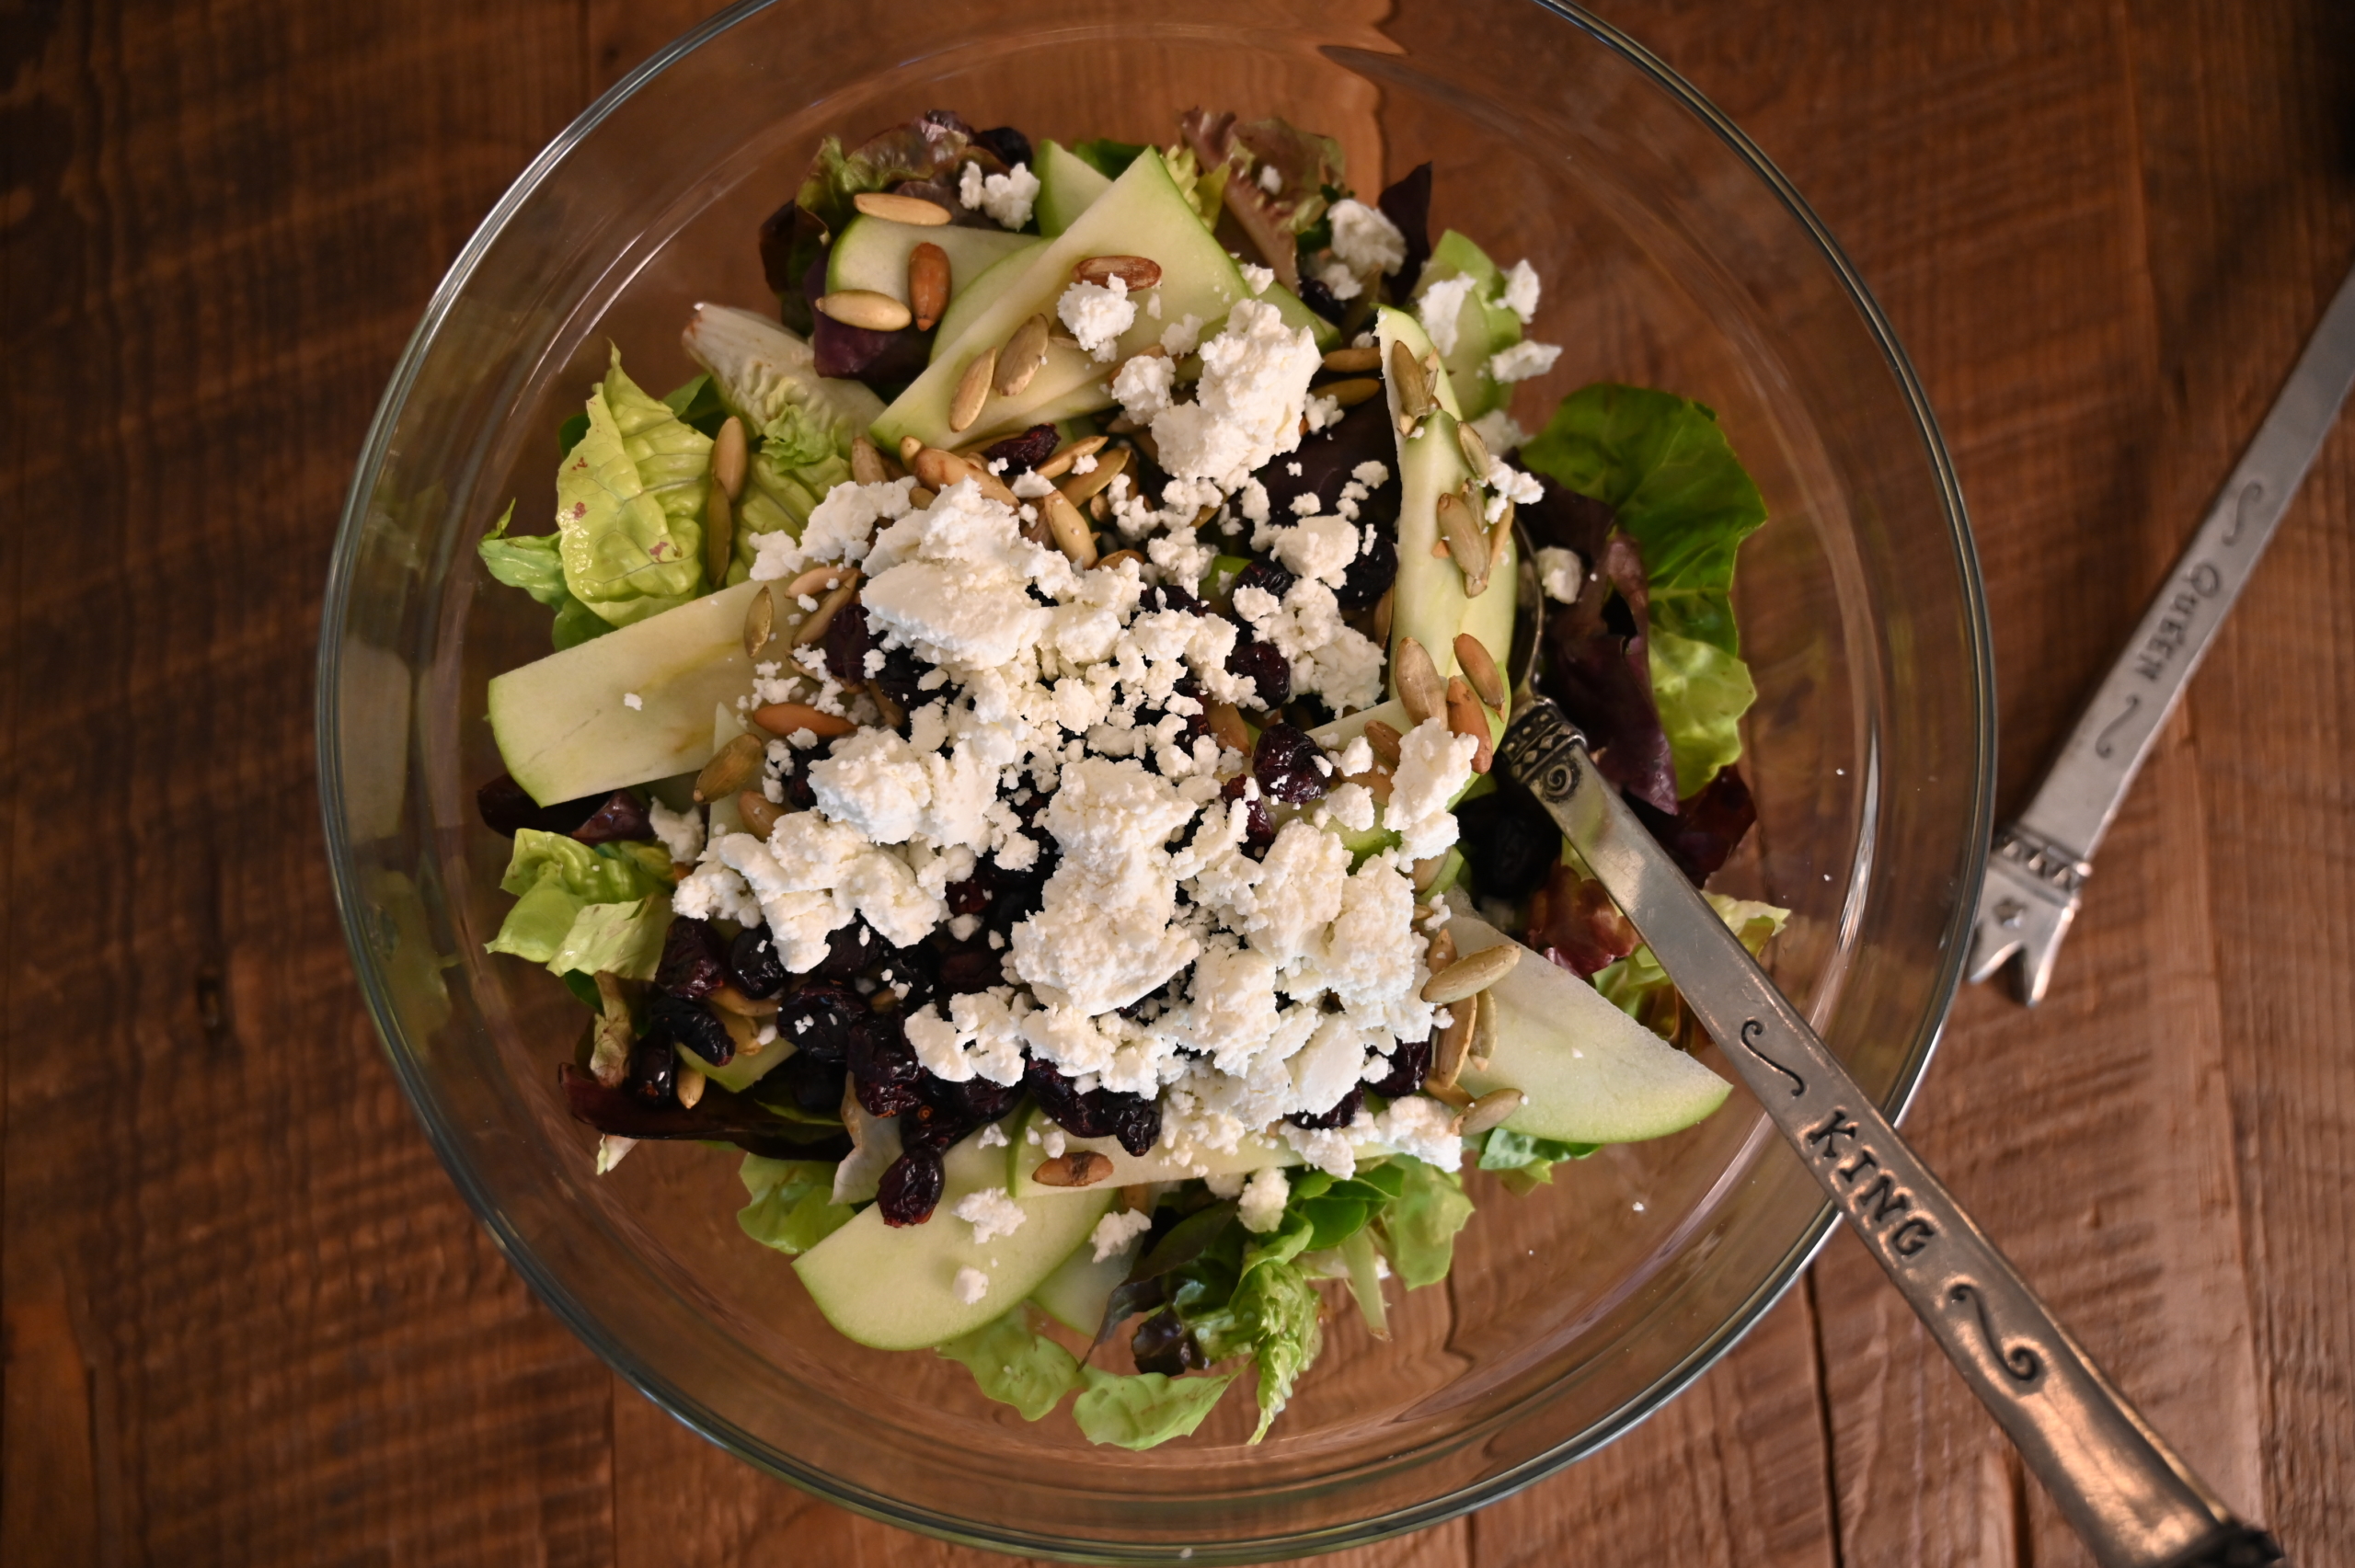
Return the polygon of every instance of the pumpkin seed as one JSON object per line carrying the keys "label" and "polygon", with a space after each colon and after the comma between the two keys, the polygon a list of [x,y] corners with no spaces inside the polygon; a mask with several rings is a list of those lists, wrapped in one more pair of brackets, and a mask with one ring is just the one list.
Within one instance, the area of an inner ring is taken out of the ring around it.
{"label": "pumpkin seed", "polygon": [[737,736],[719,749],[699,773],[693,792],[694,799],[699,803],[723,799],[758,782],[764,758],[764,739],[748,733]]}
{"label": "pumpkin seed", "polygon": [[1446,703],[1449,729],[1453,733],[1475,739],[1476,747],[1472,764],[1475,774],[1485,774],[1493,764],[1493,748],[1487,712],[1468,683],[1460,677],[1451,677],[1446,687]]}
{"label": "pumpkin seed", "polygon": [[1381,349],[1374,345],[1361,348],[1350,347],[1335,349],[1326,354],[1322,361],[1322,370],[1332,373],[1344,374],[1379,371],[1381,363]]}
{"label": "pumpkin seed", "polygon": [[997,360],[996,351],[986,349],[969,361],[955,388],[949,406],[948,422],[951,430],[959,433],[971,427],[979,417],[988,399]]}
{"label": "pumpkin seed", "polygon": [[1382,383],[1378,379],[1368,377],[1338,381],[1315,389],[1317,395],[1330,396],[1343,408],[1354,407],[1369,401],[1382,391]]}
{"label": "pumpkin seed", "polygon": [[1131,449],[1124,445],[1099,449],[1096,468],[1086,474],[1071,475],[1057,486],[1066,498],[1076,504],[1084,502],[1107,487],[1127,467]]}
{"label": "pumpkin seed", "polygon": [[1469,1045],[1476,1022],[1479,999],[1476,993],[1449,1007],[1450,1023],[1439,1032],[1434,1044],[1433,1062],[1425,1084],[1426,1092],[1433,1092],[1433,1085],[1445,1090],[1455,1087],[1468,1055]]}
{"label": "pumpkin seed", "polygon": [[1375,607],[1373,614],[1373,640],[1379,644],[1386,644],[1391,631],[1395,612],[1395,589],[1386,589]]}
{"label": "pumpkin seed", "polygon": [[765,586],[755,592],[748,607],[742,632],[742,640],[748,658],[756,659],[774,635],[775,607],[772,590]]}
{"label": "pumpkin seed", "polygon": [[1040,476],[1051,480],[1059,477],[1068,471],[1079,457],[1094,453],[1105,445],[1108,439],[1105,435],[1094,435],[1065,444],[1032,470]]}
{"label": "pumpkin seed", "polygon": [[909,494],[912,510],[927,510],[937,498],[936,492],[920,486],[911,487]]}
{"label": "pumpkin seed", "polygon": [[1395,792],[1395,778],[1390,769],[1378,761],[1365,773],[1345,776],[1343,782],[1356,784],[1365,788],[1378,807],[1387,807]]}
{"label": "pumpkin seed", "polygon": [[908,267],[908,295],[914,326],[920,330],[929,330],[937,323],[947,305],[951,290],[951,264],[946,252],[937,245],[926,242],[917,245],[911,253]]}
{"label": "pumpkin seed", "polygon": [[868,435],[861,433],[854,437],[850,459],[852,477],[855,483],[864,485],[886,482],[888,475],[880,452]]}
{"label": "pumpkin seed", "polygon": [[732,511],[727,489],[716,475],[707,487],[704,542],[704,563],[706,578],[715,587],[723,584],[731,560],[734,534]]}
{"label": "pumpkin seed", "polygon": [[[708,1000],[717,1008],[746,1018],[758,1020],[775,1017],[781,1008],[783,997],[756,1000],[747,996],[731,983],[722,983],[709,993]],[[764,805],[771,805],[754,792],[743,792],[755,794]]]}
{"label": "pumpkin seed", "polygon": [[815,301],[815,310],[844,325],[879,332],[895,332],[910,326],[913,316],[908,305],[888,294],[869,290],[845,290],[828,293]]}
{"label": "pumpkin seed", "polygon": [[1362,733],[1374,755],[1389,767],[1396,769],[1401,762],[1403,737],[1395,727],[1382,721],[1371,720],[1364,727]]}
{"label": "pumpkin seed", "polygon": [[1467,1138],[1478,1136],[1500,1126],[1525,1104],[1527,1098],[1523,1092],[1514,1088],[1501,1088],[1476,1099],[1458,1119],[1457,1131],[1459,1136]]}
{"label": "pumpkin seed", "polygon": [[1501,713],[1508,703],[1508,692],[1502,676],[1486,645],[1469,632],[1459,634],[1453,642],[1458,667],[1484,704]]}
{"label": "pumpkin seed", "polygon": [[1402,639],[1394,660],[1394,677],[1400,701],[1418,726],[1444,712],[1445,688],[1429,652],[1415,638]]}
{"label": "pumpkin seed", "polygon": [[1159,284],[1164,275],[1160,264],[1147,258],[1129,255],[1107,255],[1085,258],[1074,267],[1073,275],[1076,281],[1107,287],[1111,279],[1119,278],[1131,293]]}
{"label": "pumpkin seed", "polygon": [[1426,893],[1435,885],[1441,873],[1446,866],[1448,854],[1444,853],[1411,863],[1410,878],[1417,894]]}
{"label": "pumpkin seed", "polygon": [[905,710],[879,684],[869,681],[866,687],[868,696],[876,704],[887,727],[894,730],[902,729],[906,721]]}
{"label": "pumpkin seed", "polygon": [[716,437],[712,452],[713,472],[731,502],[741,498],[748,471],[749,452],[746,430],[740,418],[731,415],[724,420]]}
{"label": "pumpkin seed", "polygon": [[1429,938],[1426,945],[1425,967],[1434,976],[1449,967],[1456,961],[1457,950],[1453,933],[1443,926]]}
{"label": "pumpkin seed", "polygon": [[1079,569],[1087,570],[1097,563],[1097,552],[1092,532],[1073,502],[1060,491],[1051,491],[1039,502],[1058,547]]}
{"label": "pumpkin seed", "polygon": [[1088,1150],[1077,1150],[1044,1160],[1034,1170],[1032,1178],[1041,1185],[1062,1188],[1076,1188],[1093,1185],[1105,1180],[1113,1171],[1113,1162],[1105,1154]]}
{"label": "pumpkin seed", "polygon": [[786,814],[781,807],[770,801],[759,790],[745,790],[739,793],[736,798],[739,812],[747,829],[757,837],[765,840],[771,835],[776,824]]}
{"label": "pumpkin seed", "polygon": [[1394,386],[1402,422],[1420,419],[1436,406],[1426,371],[1403,341],[1394,340],[1390,353],[1389,378]]}
{"label": "pumpkin seed", "polygon": [[793,646],[805,647],[821,639],[838,612],[855,597],[861,575],[854,569],[844,580],[820,601],[818,607],[802,622],[794,634]]}
{"label": "pumpkin seed", "polygon": [[1467,1059],[1476,1070],[1486,1070],[1489,1065],[1499,1040],[1500,1010],[1492,990],[1483,994]]}
{"label": "pumpkin seed", "polygon": [[680,1063],[675,1080],[674,1092],[677,1101],[683,1108],[691,1109],[698,1104],[703,1095],[707,1081],[704,1072],[690,1065]]}
{"label": "pumpkin seed", "polygon": [[785,738],[805,729],[821,738],[832,738],[851,733],[857,726],[844,715],[826,713],[806,704],[786,702],[763,704],[753,709],[751,715],[754,723],[773,736]]}
{"label": "pumpkin seed", "polygon": [[1465,591],[1467,597],[1478,597],[1488,586],[1489,542],[1473,511],[1459,492],[1450,491],[1438,498],[1437,509],[1441,534],[1465,579]]}
{"label": "pumpkin seed", "polygon": [[1506,977],[1519,962],[1522,948],[1514,943],[1499,943],[1457,959],[1439,969],[1422,988],[1422,1000],[1434,1005],[1447,1005],[1487,990]]}
{"label": "pumpkin seed", "polygon": [[920,198],[888,192],[859,192],[853,199],[856,210],[867,215],[917,226],[942,226],[951,222],[951,214],[937,203]]}
{"label": "pumpkin seed", "polygon": [[1502,566],[1505,555],[1511,544],[1517,509],[1514,502],[1509,497],[1504,502],[1499,520],[1489,529],[1487,577],[1493,578]]}
{"label": "pumpkin seed", "polygon": [[856,569],[838,565],[823,565],[804,571],[784,586],[783,594],[787,601],[796,601],[804,596],[829,592],[840,586],[846,574],[856,575]]}
{"label": "pumpkin seed", "polygon": [[1011,397],[1020,394],[1044,364],[1047,356],[1049,326],[1044,314],[1031,315],[1016,328],[997,355],[994,387],[998,395]]}
{"label": "pumpkin seed", "polygon": [[1485,439],[1474,426],[1468,423],[1459,423],[1456,428],[1457,440],[1463,456],[1476,481],[1486,483],[1491,459]]}
{"label": "pumpkin seed", "polygon": [[1205,702],[1204,714],[1207,729],[1222,749],[1237,752],[1247,758],[1252,752],[1250,731],[1235,704],[1216,699]]}
{"label": "pumpkin seed", "polygon": [[1097,569],[1114,568],[1126,562],[1134,562],[1142,568],[1145,564],[1145,557],[1133,549],[1123,549],[1103,556],[1097,563]]}
{"label": "pumpkin seed", "polygon": [[916,454],[924,449],[924,443],[921,439],[913,435],[908,435],[902,438],[899,444],[900,460],[902,465],[912,469]]}

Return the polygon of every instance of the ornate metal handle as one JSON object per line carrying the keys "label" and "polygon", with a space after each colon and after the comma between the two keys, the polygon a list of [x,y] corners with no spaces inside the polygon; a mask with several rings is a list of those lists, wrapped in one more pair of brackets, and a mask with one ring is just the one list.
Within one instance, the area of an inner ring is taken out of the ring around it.
{"label": "ornate metal handle", "polygon": [[1530,703],[1505,735],[1500,759],[1552,815],[1648,944],[1697,1015],[1839,1210],[1858,1234],[2106,1568],[2257,1568],[2282,1560],[2267,1534],[2238,1520],[2210,1493],[2112,1386],[1875,1106],[1596,771],[1580,735],[1550,700]]}
{"label": "ornate metal handle", "polygon": [[1995,837],[1974,929],[1970,979],[1983,981],[2016,952],[2023,956],[2022,998],[2033,1006],[2046,992],[2059,945],[2074,919],[2091,859],[2162,728],[2256,567],[2355,382],[2355,272],[2344,280],[2257,436],[2062,748],[2026,811]]}

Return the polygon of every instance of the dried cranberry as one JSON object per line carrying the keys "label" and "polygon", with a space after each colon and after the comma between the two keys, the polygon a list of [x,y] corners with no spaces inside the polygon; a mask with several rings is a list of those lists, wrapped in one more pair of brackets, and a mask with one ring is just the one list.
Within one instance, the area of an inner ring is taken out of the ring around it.
{"label": "dried cranberry", "polygon": [[672,1103],[674,1096],[677,1069],[676,1052],[669,1038],[650,1034],[636,1042],[629,1055],[624,1089],[639,1101],[649,1105]]}
{"label": "dried cranberry", "polygon": [[979,915],[987,911],[999,888],[1005,875],[991,862],[977,863],[972,876],[947,887],[945,898],[951,915]]}
{"label": "dried cranberry", "polygon": [[648,1033],[664,1037],[713,1067],[725,1066],[735,1058],[735,1045],[732,1036],[710,1006],[705,1002],[657,992],[649,1009]]}
{"label": "dried cranberry", "polygon": [[1019,165],[1034,165],[1032,143],[1024,132],[1012,126],[999,126],[973,132],[972,141],[994,154],[1010,168]]}
{"label": "dried cranberry", "polygon": [[914,1087],[923,1070],[896,1016],[869,1014],[856,1021],[849,1033],[845,1059],[860,1103],[869,1114],[879,1117],[898,1116],[920,1103]]}
{"label": "dried cranberry", "polygon": [[1199,615],[1210,612],[1197,596],[1186,588],[1174,584],[1156,584],[1144,589],[1140,598],[1140,609],[1146,612],[1180,611]]}
{"label": "dried cranberry", "polygon": [[1273,841],[1275,830],[1266,792],[1250,790],[1251,777],[1246,774],[1230,779],[1222,790],[1222,798],[1226,801],[1247,800],[1246,842],[1253,847],[1264,847]]}
{"label": "dried cranberry", "polygon": [[1523,789],[1509,784],[1496,792],[1466,803],[1458,810],[1462,847],[1475,886],[1482,896],[1512,901],[1524,898],[1543,887],[1560,855],[1561,831],[1551,818]]}
{"label": "dried cranberry", "polygon": [[927,1098],[972,1118],[975,1126],[999,1119],[1012,1111],[1027,1092],[1021,1079],[1009,1085],[1002,1085],[978,1075],[969,1081],[954,1083],[929,1075],[919,1086]]}
{"label": "dried cranberry", "polygon": [[1390,1068],[1384,1077],[1363,1087],[1389,1101],[1403,1098],[1419,1091],[1431,1068],[1434,1046],[1430,1038],[1419,1041],[1401,1042],[1395,1047],[1389,1058]]}
{"label": "dried cranberry", "polygon": [[1306,732],[1288,723],[1276,723],[1261,731],[1253,758],[1253,773],[1264,792],[1277,799],[1296,804],[1321,798],[1328,789],[1328,769],[1316,765],[1325,760],[1323,751]]}
{"label": "dried cranberry", "polygon": [[1347,307],[1320,279],[1304,272],[1300,277],[1299,300],[1312,311],[1330,323],[1338,324],[1347,313]]}
{"label": "dried cranberry", "polygon": [[706,921],[690,917],[675,916],[668,929],[655,979],[657,988],[676,997],[693,999],[707,996],[728,978],[728,957],[718,932]]}
{"label": "dried cranberry", "polygon": [[1100,1089],[1094,1093],[1107,1095],[1115,1102],[1112,1116],[1112,1135],[1124,1150],[1133,1156],[1141,1158],[1150,1152],[1159,1139],[1162,1125],[1161,1108],[1157,1101],[1132,1094],[1120,1094]]}
{"label": "dried cranberry", "polygon": [[1342,584],[1336,591],[1337,603],[1344,610],[1360,610],[1373,607],[1392,586],[1398,572],[1397,546],[1391,533],[1376,522],[1361,528],[1359,553],[1347,568]]}
{"label": "dried cranberry", "polygon": [[543,807],[509,775],[504,773],[482,785],[477,792],[477,809],[487,827],[511,839],[523,828],[568,835],[579,827],[609,797],[589,796]]}
{"label": "dried cranberry", "polygon": [[647,807],[637,795],[624,789],[606,797],[569,835],[579,841],[592,844],[618,841],[645,841],[656,838]]}
{"label": "dried cranberry", "polygon": [[1279,601],[1282,600],[1297,581],[1295,575],[1273,560],[1265,557],[1253,560],[1238,574],[1231,586],[1231,594],[1250,587],[1262,589]]}
{"label": "dried cranberry", "polygon": [[1253,705],[1264,710],[1273,710],[1292,699],[1292,676],[1288,660],[1274,645],[1247,635],[1238,638],[1225,663],[1229,673],[1254,682]]}
{"label": "dried cranberry", "polygon": [[747,997],[761,1001],[775,994],[787,981],[787,974],[766,929],[755,925],[740,933],[729,944],[726,965],[729,980]]}
{"label": "dried cranberry", "polygon": [[1162,1116],[1157,1101],[1100,1088],[1081,1093],[1071,1081],[1051,1065],[1032,1058],[1026,1065],[1025,1082],[1047,1116],[1068,1132],[1083,1138],[1114,1137],[1132,1155],[1143,1156],[1158,1141]]}
{"label": "dried cranberry", "polygon": [[1405,260],[1388,280],[1395,300],[1403,303],[1414,287],[1430,255],[1429,215],[1431,184],[1431,164],[1426,161],[1382,191],[1377,200],[1378,208],[1396,226],[1405,241]]}
{"label": "dried cranberry", "polygon": [[1364,1101],[1365,1087],[1362,1083],[1354,1085],[1331,1107],[1321,1113],[1294,1112],[1285,1118],[1293,1125],[1305,1129],[1330,1129],[1347,1127],[1354,1120]]}
{"label": "dried cranberry", "polygon": [[816,804],[814,793],[805,770],[798,768],[781,774],[780,781],[783,804],[798,811],[806,811],[814,808]]}
{"label": "dried cranberry", "polygon": [[851,1046],[854,1026],[870,1014],[863,1000],[850,987],[836,981],[822,980],[807,983],[782,1004],[775,1022],[780,1037],[798,1051],[822,1061],[838,1062],[845,1060]]}
{"label": "dried cranberry", "polygon": [[1165,1309],[1142,1321],[1132,1336],[1131,1346],[1133,1360],[1140,1372],[1157,1373],[1170,1377],[1204,1369],[1209,1364],[1198,1342],[1174,1309]]}
{"label": "dried cranberry", "polygon": [[855,919],[849,925],[836,930],[830,937],[828,954],[810,973],[813,979],[846,979],[865,973],[883,958],[889,950],[882,941],[863,920]]}
{"label": "dried cranberry", "polygon": [[829,624],[822,638],[828,673],[838,681],[848,685],[866,680],[866,654],[877,645],[865,607],[855,601],[841,607]]}
{"label": "dried cranberry", "polygon": [[898,998],[898,1010],[903,1013],[914,1012],[933,1002],[941,993],[938,956],[922,944],[909,948],[893,950],[878,967],[874,974],[879,985],[891,990]]}
{"label": "dried cranberry", "polygon": [[899,1116],[899,1129],[903,1149],[909,1152],[934,1155],[941,1154],[982,1125],[982,1118],[974,1117],[955,1104],[940,1103],[924,1093],[927,1084],[918,1084],[919,1102]]}
{"label": "dried cranberry", "polygon": [[886,1171],[879,1183],[878,1206],[888,1226],[900,1227],[925,1222],[937,1207],[945,1186],[945,1172],[937,1153],[903,1152]]}
{"label": "dried cranberry", "polygon": [[985,448],[982,454],[985,464],[1002,460],[1007,464],[1005,474],[1008,476],[1033,469],[1051,456],[1060,443],[1060,434],[1054,425],[1042,423],[1031,427],[1017,435],[1004,439]]}
{"label": "dried cranberry", "polygon": [[972,941],[949,947],[940,957],[937,973],[940,990],[948,995],[980,992],[1004,982],[1002,953],[989,946],[984,939],[977,938]]}
{"label": "dried cranberry", "polygon": [[760,1093],[756,1097],[768,1105],[788,1105],[812,1115],[838,1114],[843,1101],[846,1071],[839,1061],[827,1061],[798,1050],[760,1081]]}

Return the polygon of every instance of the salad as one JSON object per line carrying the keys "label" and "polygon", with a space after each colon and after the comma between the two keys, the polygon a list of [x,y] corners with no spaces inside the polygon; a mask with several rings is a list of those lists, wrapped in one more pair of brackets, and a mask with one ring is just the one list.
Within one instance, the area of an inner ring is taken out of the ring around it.
{"label": "salad", "polygon": [[[832,138],[758,240],[775,308],[696,305],[682,339],[704,374],[658,398],[613,361],[562,432],[552,532],[511,533],[512,505],[479,545],[488,572],[552,610],[554,653],[491,681],[488,715],[508,772],[478,793],[484,820],[514,841],[494,950],[552,970],[590,1012],[559,1087],[608,1172],[644,1140],[725,1146],[741,1160],[743,1232],[784,1255],[828,1322],[863,1345],[949,1356],[1032,1421],[1063,1402],[1088,1439],[1142,1448],[1189,1433],[1247,1370],[1264,1437],[1343,1310],[1385,1338],[1388,1300],[1446,1276],[1475,1168],[1522,1194],[1603,1144],[1663,1136],[1707,1116],[1728,1095],[1672,987],[1540,807],[1490,768],[1510,706],[1514,631],[1544,609],[1534,679],[1589,734],[1600,767],[1701,884],[1752,826],[1737,722],[1754,698],[1729,599],[1738,546],[1766,512],[1708,408],[1671,393],[1599,383],[1565,397],[1533,435],[1513,421],[1515,387],[1555,368],[1537,269],[1430,226],[1430,166],[1361,200],[1334,141],[1275,120],[1189,111],[1167,145],[1030,140],[937,111],[848,148]],[[1754,952],[1782,926],[1782,910],[1712,896]]]}

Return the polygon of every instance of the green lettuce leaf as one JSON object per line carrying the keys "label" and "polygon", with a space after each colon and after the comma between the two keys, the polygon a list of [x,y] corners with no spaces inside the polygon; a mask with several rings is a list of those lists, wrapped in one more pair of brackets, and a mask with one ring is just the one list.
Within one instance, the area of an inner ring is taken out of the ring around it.
{"label": "green lettuce leaf", "polygon": [[1093,1443],[1113,1445],[1134,1450],[1147,1449],[1196,1430],[1234,1380],[1235,1374],[1173,1379],[1160,1374],[1118,1375],[1089,1367],[1080,1369],[1084,1389],[1074,1405],[1074,1416],[1083,1434]]}
{"label": "green lettuce leaf", "polygon": [[667,853],[661,846],[629,842],[589,846],[564,835],[526,828],[519,830],[501,888],[518,898],[486,950],[516,956],[549,967],[555,973],[608,971],[627,979],[651,979],[670,917],[669,894],[672,885]]}
{"label": "green lettuce leaf", "polygon": [[1532,469],[1614,508],[1619,524],[1641,548],[1648,583],[1651,624],[1676,635],[1714,645],[1730,656],[1740,653],[1729,599],[1739,544],[1767,520],[1763,498],[1731,450],[1711,408],[1665,392],[1599,383],[1566,397],[1544,430],[1521,448],[1522,460]]}
{"label": "green lettuce leaf", "polygon": [[537,602],[557,612],[551,636],[557,651],[614,629],[613,624],[595,614],[572,595],[565,581],[558,533],[517,536],[507,533],[515,509],[512,501],[477,546],[478,554],[488,575],[500,583],[523,589]]}
{"label": "green lettuce leaf", "polygon": [[[1673,984],[1647,945],[1638,945],[1631,954],[1596,972],[1591,979],[1597,990],[1614,1005],[1640,1022],[1651,1015],[1648,1006],[1655,999],[1673,990]],[[1760,902],[1707,892],[1704,896],[1754,957],[1762,954],[1767,943],[1786,926],[1790,911]]]}
{"label": "green lettuce leaf", "polygon": [[1381,1215],[1377,1235],[1396,1274],[1409,1290],[1434,1284],[1444,1278],[1451,1268],[1453,1240],[1474,1210],[1458,1175],[1403,1156],[1390,1162],[1402,1168],[1405,1179],[1400,1193]]}
{"label": "green lettuce leaf", "polygon": [[789,1255],[809,1250],[855,1217],[855,1209],[831,1201],[835,1166],[832,1162],[782,1160],[747,1154],[740,1166],[739,1176],[752,1200],[736,1214],[739,1226],[751,1239]]}
{"label": "green lettuce leaf", "polygon": [[1554,1164],[1585,1157],[1595,1151],[1601,1145],[1560,1142],[1532,1137],[1499,1127],[1487,1134],[1481,1144],[1477,1168],[1504,1176],[1510,1188],[1523,1193],[1536,1185],[1551,1184]]}
{"label": "green lettuce leaf", "polygon": [[985,1397],[1015,1407],[1026,1421],[1038,1421],[1053,1410],[1063,1395],[1081,1383],[1081,1368],[1069,1352],[1051,1339],[1034,1333],[1028,1325],[1026,1307],[1018,1305],[1003,1317],[936,1347],[936,1354],[967,1366]]}
{"label": "green lettuce leaf", "polygon": [[1147,150],[1144,144],[1124,143],[1108,139],[1097,139],[1072,143],[1069,150],[1083,162],[1109,178],[1117,179],[1137,157]]}
{"label": "green lettuce leaf", "polygon": [[719,429],[729,414],[717,384],[706,372],[699,375],[665,395],[662,401],[682,421],[704,435],[716,440]]}
{"label": "green lettuce leaf", "polygon": [[1260,1418],[1249,1442],[1258,1444],[1285,1405],[1299,1377],[1313,1363],[1321,1347],[1320,1302],[1314,1287],[1293,1264],[1269,1262],[1246,1273],[1233,1299],[1231,1310],[1252,1327]]}
{"label": "green lettuce leaf", "polygon": [[1744,661],[1716,645],[1653,627],[1648,643],[1648,666],[1657,710],[1671,750],[1679,799],[1687,799],[1707,785],[1721,768],[1736,761],[1742,750],[1739,721],[1756,700],[1756,689]]}
{"label": "green lettuce leaf", "polygon": [[624,373],[615,347],[607,376],[587,402],[590,429],[560,465],[557,479],[559,546],[567,585],[575,598],[613,624],[626,624],[684,602],[706,587],[700,556],[712,440],[682,421],[667,403],[649,396]]}

